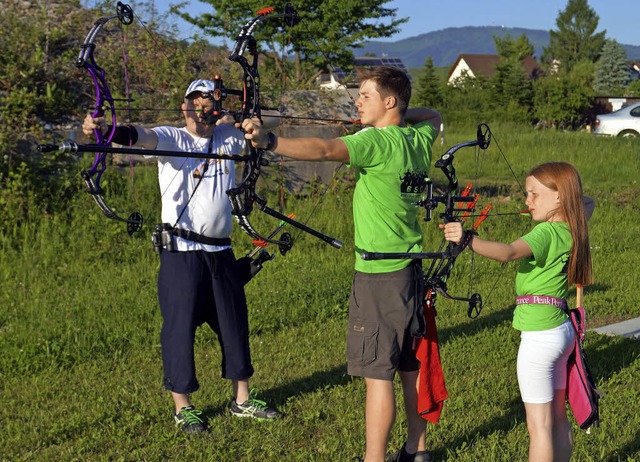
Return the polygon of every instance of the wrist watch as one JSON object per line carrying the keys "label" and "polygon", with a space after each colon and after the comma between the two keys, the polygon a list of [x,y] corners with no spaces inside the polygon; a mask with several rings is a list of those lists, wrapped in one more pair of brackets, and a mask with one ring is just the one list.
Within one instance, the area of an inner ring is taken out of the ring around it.
{"label": "wrist watch", "polygon": [[268,135],[268,142],[266,147],[264,148],[269,151],[270,151],[275,147],[276,141],[276,136],[273,132],[269,132]]}

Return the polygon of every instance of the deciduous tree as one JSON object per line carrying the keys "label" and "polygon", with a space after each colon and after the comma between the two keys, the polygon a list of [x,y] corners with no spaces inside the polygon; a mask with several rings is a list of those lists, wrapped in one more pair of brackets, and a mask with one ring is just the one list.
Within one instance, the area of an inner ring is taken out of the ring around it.
{"label": "deciduous tree", "polygon": [[535,116],[541,123],[559,128],[578,128],[587,122],[585,118],[592,104],[593,93],[593,77],[595,64],[589,61],[584,60],[575,64],[572,70],[567,73],[562,71],[558,74],[553,74],[537,80],[534,84],[535,93],[534,98]]}
{"label": "deciduous tree", "polygon": [[[295,4],[300,20],[296,26],[285,28],[282,21],[266,21],[255,30],[255,36],[258,40],[260,49],[273,52],[269,55],[281,69],[284,65],[278,55],[294,54],[295,69],[293,77],[299,82],[305,80],[312,81],[317,69],[330,69],[334,66],[349,70],[353,65],[353,55],[350,48],[361,46],[365,42],[371,39],[390,36],[399,31],[398,26],[408,21],[408,18],[396,18],[397,9],[383,7],[389,0],[300,0]],[[172,11],[188,22],[201,28],[207,36],[233,38],[245,23],[255,16],[257,11],[265,5],[261,0],[199,0],[212,6],[211,13],[194,17],[188,13],[187,1],[174,6]],[[283,12],[285,3],[281,0],[273,3],[277,12]]]}

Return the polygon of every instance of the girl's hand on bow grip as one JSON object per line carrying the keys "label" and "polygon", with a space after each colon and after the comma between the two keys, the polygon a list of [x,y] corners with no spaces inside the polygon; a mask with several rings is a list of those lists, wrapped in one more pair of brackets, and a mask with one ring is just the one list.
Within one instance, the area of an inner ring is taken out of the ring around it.
{"label": "girl's hand on bow grip", "polygon": [[439,228],[444,230],[444,236],[446,240],[458,244],[462,240],[463,234],[463,230],[461,222],[450,222],[448,223],[439,225]]}

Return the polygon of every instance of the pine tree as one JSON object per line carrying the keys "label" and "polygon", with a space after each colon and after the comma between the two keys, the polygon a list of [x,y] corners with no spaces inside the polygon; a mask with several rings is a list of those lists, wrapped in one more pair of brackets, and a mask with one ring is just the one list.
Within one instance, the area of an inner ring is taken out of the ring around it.
{"label": "pine tree", "polygon": [[512,61],[519,64],[523,59],[534,54],[534,48],[527,37],[523,34],[515,40],[508,34],[503,37],[494,35],[493,38],[497,52],[503,62],[508,61]]}
{"label": "pine tree", "polygon": [[587,0],[569,0],[566,9],[560,12],[556,20],[557,30],[551,30],[549,46],[545,48],[542,59],[545,64],[552,65],[556,63],[564,71],[569,72],[577,62],[584,60],[594,63],[598,60],[605,41],[605,31],[597,33],[595,32],[598,26],[599,18],[593,9],[589,7]]}
{"label": "pine tree", "polygon": [[422,106],[434,108],[440,108],[443,103],[443,96],[441,88],[441,81],[438,79],[432,59],[429,55],[425,60],[425,64],[418,80],[417,84],[418,88],[414,100],[414,104],[417,106]]}
{"label": "pine tree", "polygon": [[623,47],[614,40],[608,38],[603,47],[601,57],[597,64],[595,73],[594,88],[599,94],[610,96],[621,96],[623,89],[629,82],[630,78],[626,52]]}
{"label": "pine tree", "polygon": [[532,54],[534,48],[524,34],[514,41],[508,34],[502,38],[497,36],[493,37],[501,61],[496,67],[496,75],[491,79],[493,84],[491,88],[495,102],[507,116],[513,119],[517,118],[527,120],[532,108],[533,88],[531,80],[526,74],[521,61]]}

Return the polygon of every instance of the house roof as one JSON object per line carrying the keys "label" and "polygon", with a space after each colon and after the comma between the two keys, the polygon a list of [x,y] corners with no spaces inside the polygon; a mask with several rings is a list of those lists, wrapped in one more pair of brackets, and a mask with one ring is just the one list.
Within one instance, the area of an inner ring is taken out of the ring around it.
{"label": "house roof", "polygon": [[[496,72],[496,67],[500,62],[501,58],[497,55],[491,54],[461,54],[452,66],[448,75],[448,81],[462,60],[467,65],[474,75],[480,74],[486,77],[492,77]],[[529,78],[535,78],[541,74],[542,70],[533,56],[528,56],[523,59],[522,64],[524,70]]]}

